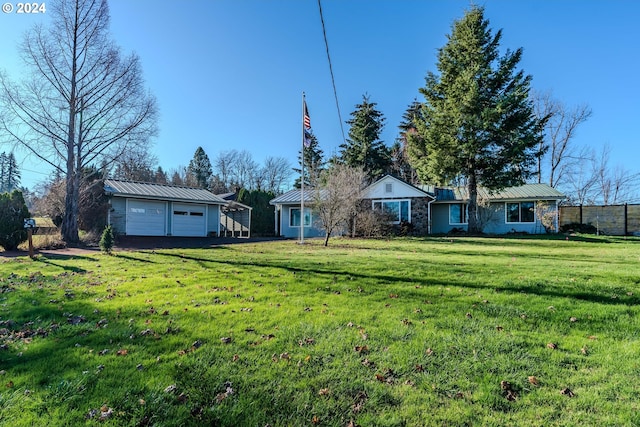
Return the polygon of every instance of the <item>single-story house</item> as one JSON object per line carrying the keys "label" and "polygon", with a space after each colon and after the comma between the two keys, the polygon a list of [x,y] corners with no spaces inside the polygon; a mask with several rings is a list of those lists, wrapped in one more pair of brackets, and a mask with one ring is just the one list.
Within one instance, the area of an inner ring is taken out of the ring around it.
{"label": "single-story house", "polygon": [[[303,223],[304,237],[317,237],[324,236],[324,232],[319,226],[316,217],[311,208],[314,198],[314,189],[308,189],[304,190],[297,189],[293,189],[271,200],[269,203],[275,206],[275,235],[291,238],[297,238],[301,237],[301,225]],[[304,216],[301,215],[302,197],[304,197]]]}
{"label": "single-story house", "polygon": [[[464,188],[438,188],[426,186],[421,189],[390,175],[387,175],[365,188],[361,207],[385,212],[394,224],[411,223],[415,235],[443,234],[455,231],[466,231],[468,226],[467,215],[468,197]],[[505,234],[511,232],[523,232],[534,234],[546,232],[543,217],[552,217],[553,230],[557,230],[557,220],[558,204],[565,196],[555,189],[545,184],[528,184],[518,187],[513,187],[490,193],[483,189],[479,189],[479,198],[485,202],[481,217],[485,232],[492,234]],[[300,216],[301,194],[300,190],[292,190],[271,200],[270,203],[275,206],[275,220],[276,234],[284,237],[295,238],[300,237],[301,215]],[[304,228],[305,237],[316,237],[325,234],[315,219],[312,207],[313,199],[313,191],[307,189],[304,193],[305,201]]]}
{"label": "single-story house", "polygon": [[[435,199],[432,195],[397,178],[388,175],[368,186],[364,191],[362,205],[374,209],[379,209],[392,217],[392,223],[410,222],[418,228],[428,230],[428,204]],[[301,218],[300,211],[302,194],[300,190],[294,189],[271,200],[270,204],[275,205],[275,227],[276,235],[292,238],[300,237]],[[313,200],[315,195],[313,189],[307,189],[304,193],[305,210],[304,217],[304,237],[315,237],[324,236],[324,232],[317,220],[312,208]]]}
{"label": "single-story house", "polygon": [[[564,194],[546,184],[526,184],[521,186],[507,188],[494,192],[489,192],[483,188],[478,188],[478,200],[484,201],[484,207],[479,214],[480,221],[483,225],[484,232],[490,234],[524,233],[533,234],[540,234],[545,232],[558,230],[558,203],[565,198]],[[431,233],[436,234],[448,233],[457,230],[466,231],[468,226],[467,214],[468,210],[468,192],[464,186],[454,188],[434,188],[436,200],[431,206],[430,216],[431,220]]]}
{"label": "single-story house", "polygon": [[109,208],[107,222],[118,234],[141,236],[179,236],[196,237],[219,236],[221,231],[221,212],[228,202],[206,190],[202,189],[151,183],[145,183],[108,179],[104,183],[105,192],[109,198]]}

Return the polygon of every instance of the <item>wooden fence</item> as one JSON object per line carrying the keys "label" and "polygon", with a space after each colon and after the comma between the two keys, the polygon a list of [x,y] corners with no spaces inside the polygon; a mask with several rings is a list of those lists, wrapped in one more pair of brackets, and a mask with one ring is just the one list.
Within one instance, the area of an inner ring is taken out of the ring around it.
{"label": "wooden fence", "polygon": [[560,206],[559,223],[560,227],[573,223],[590,225],[595,226],[599,233],[607,235],[636,235],[640,236],[640,204],[625,204],[623,205],[595,206]]}

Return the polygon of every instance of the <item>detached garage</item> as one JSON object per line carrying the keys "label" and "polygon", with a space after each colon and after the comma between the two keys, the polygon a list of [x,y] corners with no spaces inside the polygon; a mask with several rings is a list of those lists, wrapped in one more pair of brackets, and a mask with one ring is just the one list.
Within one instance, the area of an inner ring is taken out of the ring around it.
{"label": "detached garage", "polygon": [[216,236],[220,235],[220,217],[221,207],[227,204],[225,200],[203,189],[148,183],[142,183],[107,179],[105,183],[105,191],[111,201],[108,216],[108,222],[118,234],[141,236],[176,236],[195,237]]}

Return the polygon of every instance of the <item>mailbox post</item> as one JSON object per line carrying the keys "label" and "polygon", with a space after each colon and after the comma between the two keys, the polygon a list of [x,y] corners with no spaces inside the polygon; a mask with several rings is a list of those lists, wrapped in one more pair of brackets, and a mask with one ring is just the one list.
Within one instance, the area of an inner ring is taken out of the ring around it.
{"label": "mailbox post", "polygon": [[32,260],[34,257],[34,251],[32,239],[33,231],[36,225],[35,219],[31,218],[27,218],[29,219],[24,219],[24,228],[27,229],[28,237],[29,252],[29,256]]}

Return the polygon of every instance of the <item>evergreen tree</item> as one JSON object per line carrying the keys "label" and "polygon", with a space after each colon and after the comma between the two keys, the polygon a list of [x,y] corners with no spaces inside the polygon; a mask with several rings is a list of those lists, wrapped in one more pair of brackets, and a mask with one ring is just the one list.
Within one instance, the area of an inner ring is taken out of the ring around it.
{"label": "evergreen tree", "polygon": [[[308,138],[308,146],[306,145],[298,152],[298,162],[302,167],[302,157],[304,154],[304,182],[305,186],[314,187],[316,186],[321,173],[325,166],[324,155],[323,151],[320,147],[317,138],[312,131],[309,131]],[[293,168],[293,171],[299,175],[294,182],[294,188],[301,188],[301,180],[302,168]]]}
{"label": "evergreen tree", "polygon": [[522,49],[500,55],[498,50],[502,32],[492,33],[482,8],[473,6],[460,21],[454,22],[448,41],[438,52],[438,75],[431,72],[427,74],[425,87],[419,90],[425,97],[420,116],[416,116],[417,133],[408,135],[410,158],[422,181],[437,184],[447,184],[462,177],[466,182],[469,197],[468,212],[468,228],[470,232],[482,232],[477,210],[477,190],[479,185],[494,190],[523,183],[531,174],[537,156],[544,123],[535,116],[532,102],[529,96],[531,77],[516,69],[522,56]]}
{"label": "evergreen tree", "polygon": [[356,105],[356,111],[351,113],[352,118],[345,123],[350,124],[349,137],[345,144],[341,145],[340,161],[350,167],[362,167],[370,179],[375,179],[388,171],[391,163],[389,149],[379,137],[384,125],[385,118],[381,112],[376,109],[376,103],[369,101],[368,95],[363,95],[363,103]]}
{"label": "evergreen tree", "polygon": [[0,152],[0,193],[6,192],[5,185],[6,178],[6,174],[8,159],[6,152],[2,152],[1,154]]}
{"label": "evergreen tree", "polygon": [[24,227],[24,219],[30,218],[30,214],[24,200],[22,193],[16,189],[11,192],[0,193],[0,246],[8,251],[16,249],[19,244],[27,240],[27,232]]}
{"label": "evergreen tree", "polygon": [[20,183],[21,175],[13,152],[7,153],[0,153],[0,193],[5,192],[10,192],[20,187]]}
{"label": "evergreen tree", "polygon": [[268,202],[275,197],[275,193],[259,190],[250,190],[242,189],[238,192],[237,201],[252,208],[251,215],[251,233],[255,236],[270,236],[274,234],[273,218],[274,218],[275,207]]}
{"label": "evergreen tree", "polygon": [[168,184],[168,178],[166,173],[161,166],[158,166],[153,179],[153,182],[160,184]]}
{"label": "evergreen tree", "polygon": [[210,160],[202,147],[198,147],[195,152],[193,159],[190,162],[187,169],[188,173],[193,179],[196,186],[200,188],[207,188],[210,180],[213,174]]}

